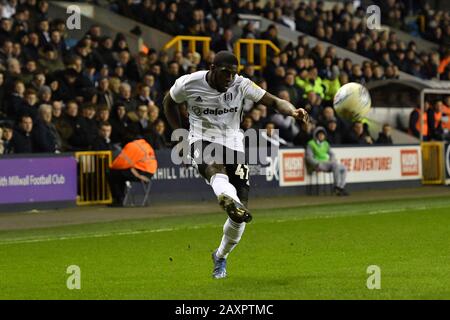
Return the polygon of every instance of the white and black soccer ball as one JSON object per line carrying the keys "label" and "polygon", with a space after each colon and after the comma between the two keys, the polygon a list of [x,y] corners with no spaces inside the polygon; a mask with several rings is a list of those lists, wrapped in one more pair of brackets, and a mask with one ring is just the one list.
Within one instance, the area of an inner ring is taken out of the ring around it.
{"label": "white and black soccer ball", "polygon": [[336,114],[343,118],[351,121],[355,120],[360,119],[366,116],[370,110],[371,106],[371,99],[370,95],[368,91],[363,85],[354,82],[350,82],[341,87],[336,94],[333,103]]}

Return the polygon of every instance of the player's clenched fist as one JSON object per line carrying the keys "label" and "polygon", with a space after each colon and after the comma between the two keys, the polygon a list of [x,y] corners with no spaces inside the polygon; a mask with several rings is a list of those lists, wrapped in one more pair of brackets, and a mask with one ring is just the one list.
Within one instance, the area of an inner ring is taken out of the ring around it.
{"label": "player's clenched fist", "polygon": [[309,119],[309,116],[306,110],[301,108],[299,108],[297,109],[292,111],[291,116],[300,121],[304,123],[307,123]]}

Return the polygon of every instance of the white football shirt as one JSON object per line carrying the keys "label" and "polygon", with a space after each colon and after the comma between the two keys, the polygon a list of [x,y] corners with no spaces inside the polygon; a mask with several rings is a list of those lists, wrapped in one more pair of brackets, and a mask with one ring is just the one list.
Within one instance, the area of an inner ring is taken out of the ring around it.
{"label": "white football shirt", "polygon": [[173,100],[177,103],[186,102],[188,107],[190,128],[189,133],[189,143],[191,144],[199,140],[204,140],[221,144],[229,148],[237,151],[244,152],[243,135],[240,129],[240,125],[243,113],[244,102],[245,98],[257,103],[263,97],[266,92],[252,81],[241,76],[237,75],[227,91],[222,93],[211,87],[207,82],[206,77],[207,71],[199,71],[179,77],[169,91]]}

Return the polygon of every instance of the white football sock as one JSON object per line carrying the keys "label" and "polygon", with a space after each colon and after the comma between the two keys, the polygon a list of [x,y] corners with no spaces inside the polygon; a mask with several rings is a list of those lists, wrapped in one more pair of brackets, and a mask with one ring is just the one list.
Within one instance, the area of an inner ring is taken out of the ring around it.
{"label": "white football sock", "polygon": [[215,255],[219,258],[227,258],[228,254],[234,249],[239,242],[245,229],[246,223],[237,223],[228,218],[224,225],[223,230],[223,235],[221,243]]}
{"label": "white football sock", "polygon": [[211,177],[210,182],[215,194],[217,197],[223,193],[229,196],[236,201],[241,202],[237,194],[236,188],[229,182],[229,177],[225,174],[218,173]]}

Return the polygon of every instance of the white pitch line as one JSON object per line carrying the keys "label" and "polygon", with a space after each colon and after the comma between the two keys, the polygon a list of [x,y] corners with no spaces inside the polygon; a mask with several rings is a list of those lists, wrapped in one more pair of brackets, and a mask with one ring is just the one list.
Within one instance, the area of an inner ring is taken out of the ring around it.
{"label": "white pitch line", "polygon": [[[86,239],[93,238],[101,238],[113,236],[124,236],[145,234],[150,233],[169,232],[183,230],[192,230],[211,227],[220,227],[223,225],[217,225],[205,224],[198,226],[191,226],[175,228],[162,228],[158,229],[129,231],[88,234],[76,234],[70,235],[31,239],[29,238],[23,239],[0,240],[0,245],[23,244],[44,242],[66,240]],[[355,215],[364,215],[366,214],[371,215],[398,212],[403,212],[409,210],[420,211],[428,209],[432,209],[447,208],[448,206],[433,206],[429,207],[407,208],[390,209],[370,211],[365,213],[358,211],[350,211],[344,214],[326,215],[312,215],[300,217],[294,217],[290,219],[279,219],[272,221],[263,221],[263,223],[282,223],[291,221],[336,218],[343,217],[347,217]]]}

